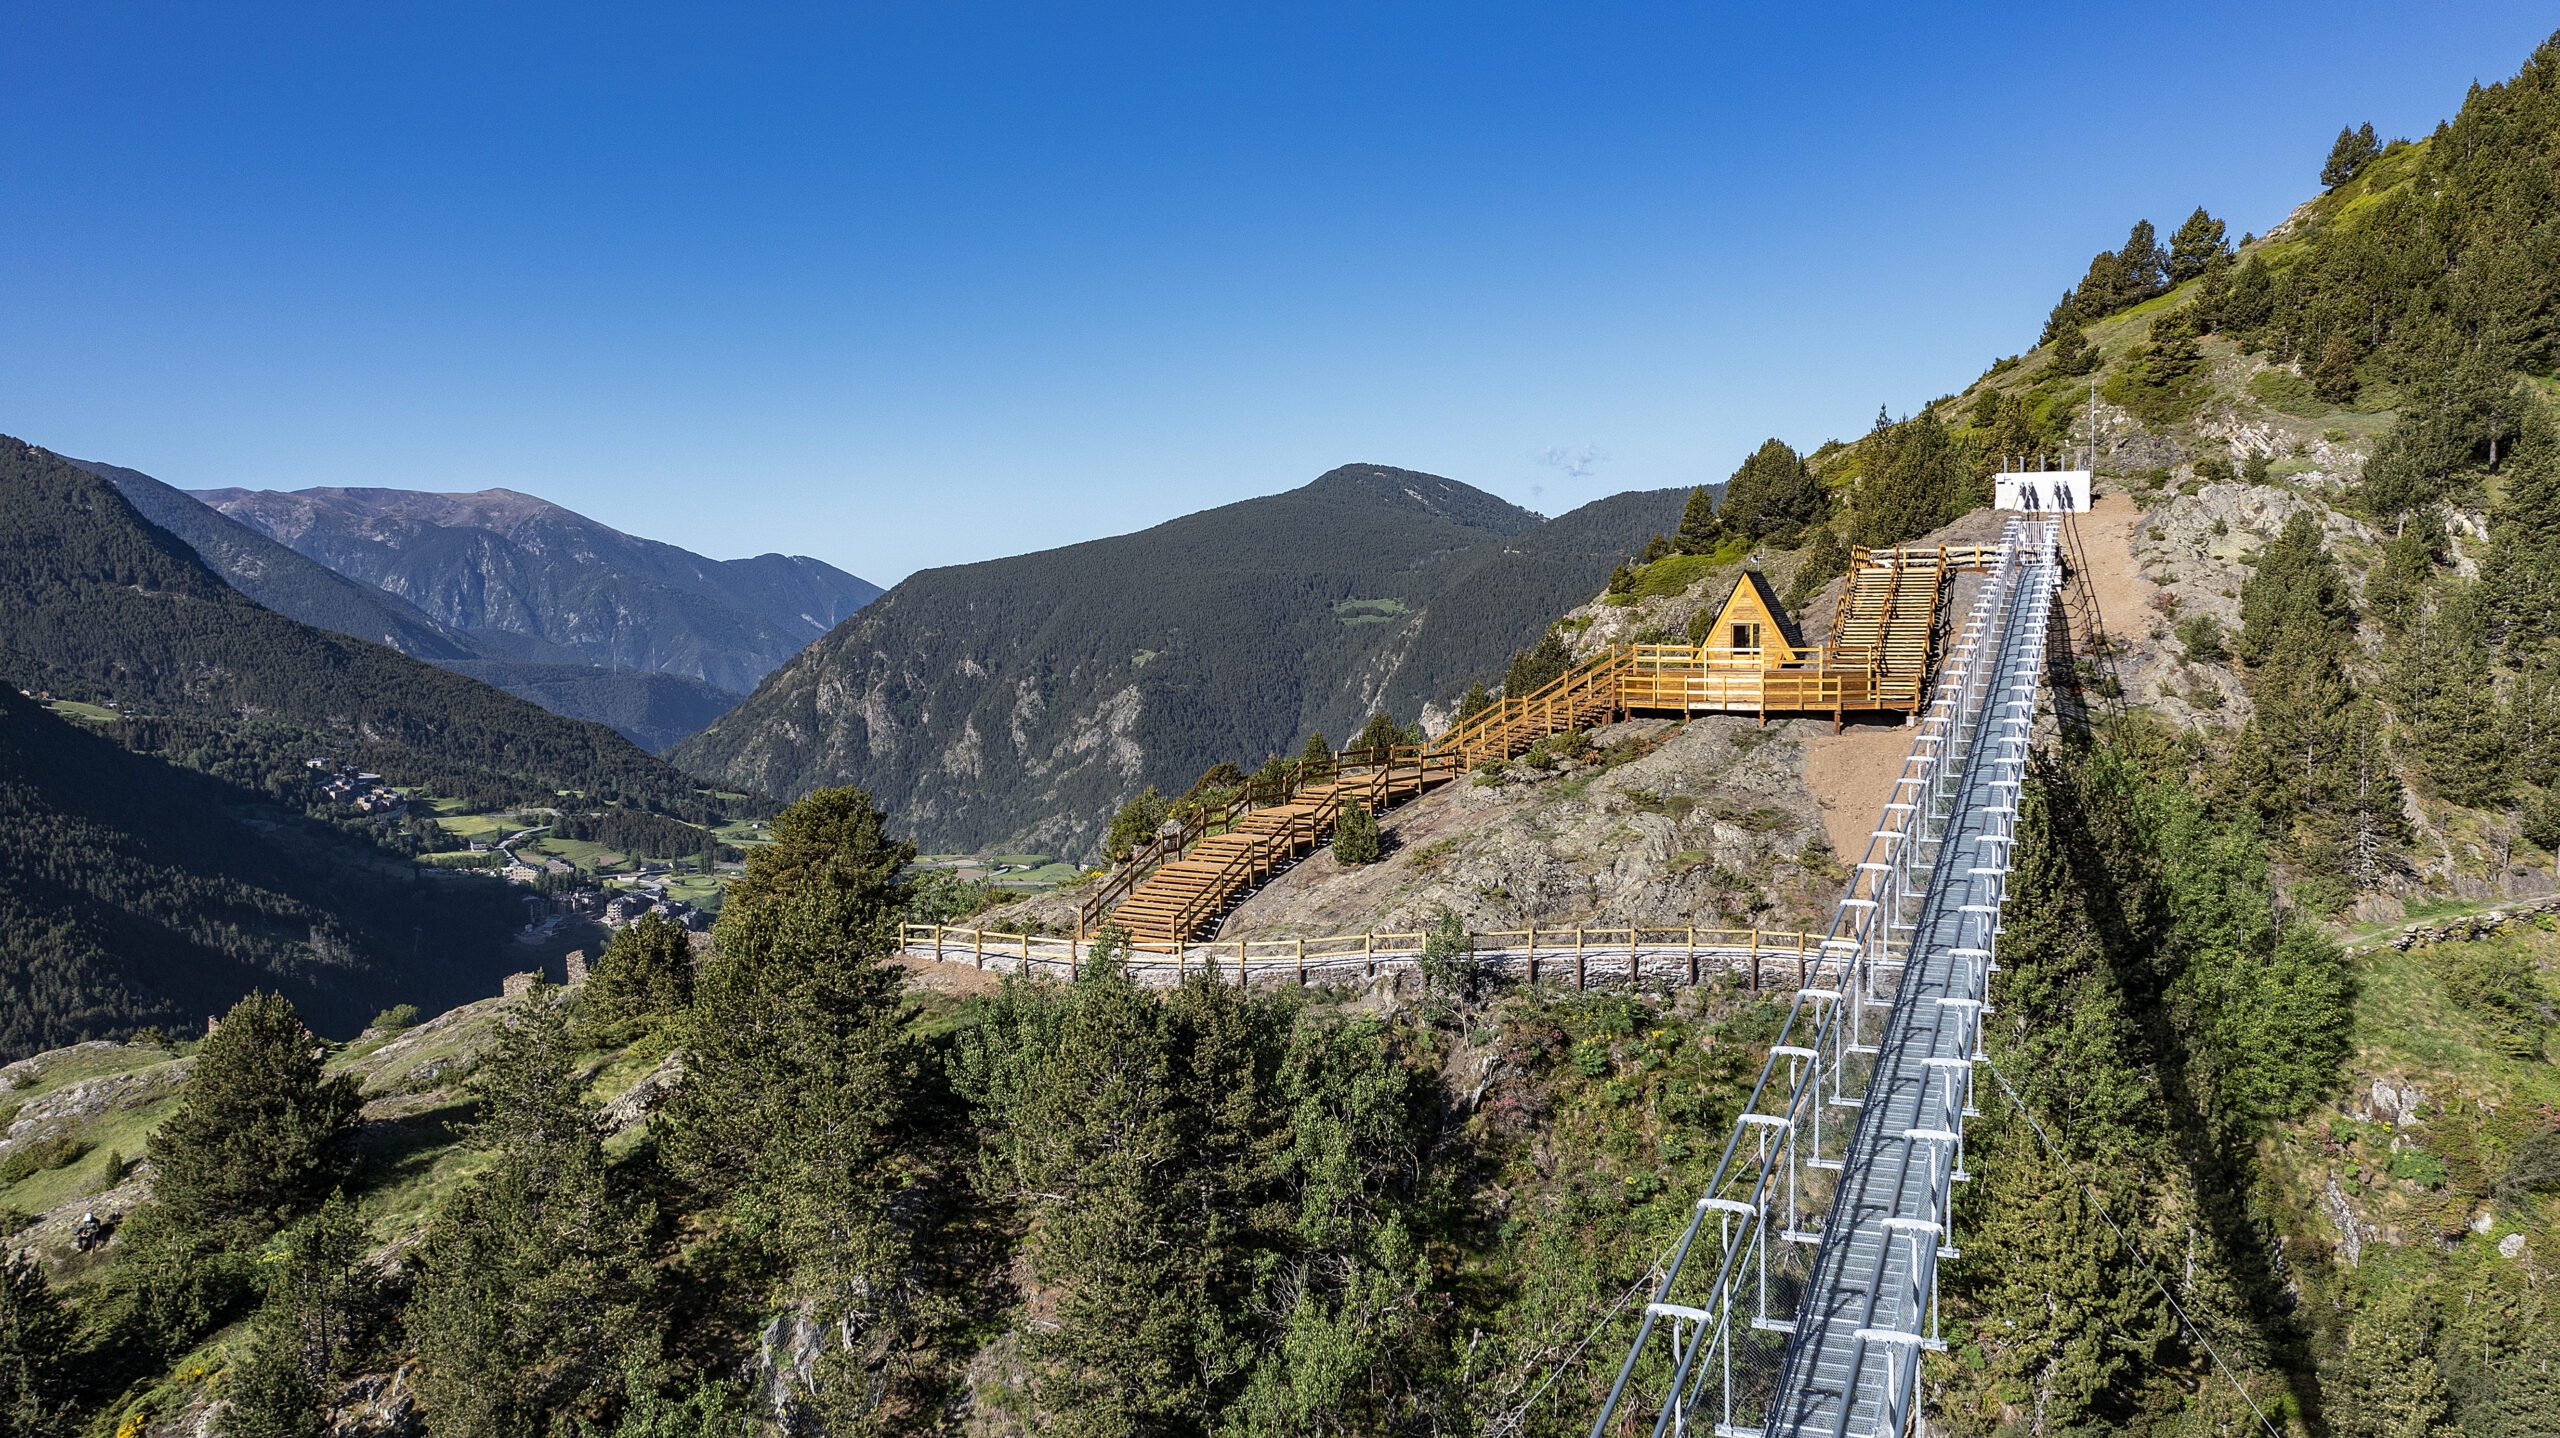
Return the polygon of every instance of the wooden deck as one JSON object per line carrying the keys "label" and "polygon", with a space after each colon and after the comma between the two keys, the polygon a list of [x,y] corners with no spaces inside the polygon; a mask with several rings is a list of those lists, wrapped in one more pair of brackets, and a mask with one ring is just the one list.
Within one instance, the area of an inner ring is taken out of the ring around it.
{"label": "wooden deck", "polygon": [[1089,934],[1109,922],[1144,946],[1186,946],[1245,893],[1329,838],[1343,806],[1357,802],[1379,813],[1479,764],[1520,754],[1545,736],[1637,715],[1720,713],[1828,715],[1838,726],[1850,713],[1913,713],[1923,707],[1934,662],[1938,613],[1952,572],[1987,569],[1999,552],[1991,546],[1855,551],[1828,645],[1799,647],[1771,640],[1754,649],[1680,645],[1618,645],[1601,651],[1529,696],[1503,698],[1456,726],[1429,747],[1345,753],[1322,765],[1291,764],[1278,781],[1260,780],[1218,811],[1198,813],[1142,847],[1079,908],[1078,933]]}

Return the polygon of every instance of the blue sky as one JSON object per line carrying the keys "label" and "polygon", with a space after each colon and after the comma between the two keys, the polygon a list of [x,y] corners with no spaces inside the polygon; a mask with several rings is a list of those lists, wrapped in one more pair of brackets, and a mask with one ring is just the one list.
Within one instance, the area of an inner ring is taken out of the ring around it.
{"label": "blue sky", "polygon": [[2055,7],[1638,5],[1052,6],[36,5],[0,5],[0,429],[65,453],[138,467],[182,486],[516,488],[711,555],[808,552],[874,579],[1123,531],[1369,460],[1444,473],[1552,514],[1613,491],[1718,480],[1768,434],[1807,447],[1949,391],[2032,340],[2054,296],[2141,216],[2169,229],[2196,204],[2259,231],[2306,197],[2341,122],[2422,136],[2478,81],[2506,78],[2560,19],[2548,6],[2485,3]]}

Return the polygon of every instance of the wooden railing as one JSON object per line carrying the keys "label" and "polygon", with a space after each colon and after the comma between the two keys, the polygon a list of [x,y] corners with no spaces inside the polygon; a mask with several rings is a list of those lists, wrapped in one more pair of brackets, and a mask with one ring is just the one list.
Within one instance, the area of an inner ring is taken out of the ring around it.
{"label": "wooden railing", "polygon": [[[1228,897],[1261,881],[1306,848],[1312,848],[1338,822],[1344,801],[1358,798],[1375,812],[1393,801],[1398,795],[1398,775],[1409,767],[1411,792],[1418,794],[1430,784],[1458,777],[1464,766],[1458,755],[1425,753],[1415,746],[1398,746],[1381,762],[1368,763],[1357,775],[1336,771],[1325,790],[1308,801],[1306,789],[1290,802],[1309,802],[1306,812],[1291,815],[1280,830],[1268,834],[1228,858],[1177,911],[1177,932],[1191,933],[1222,909]],[[1080,933],[1097,926],[1087,923],[1080,912]],[[1343,768],[1352,767],[1346,755]]]}
{"label": "wooden railing", "polygon": [[1138,847],[1079,906],[1079,932],[1095,929],[1105,916],[1162,866],[1180,859],[1205,838],[1232,832],[1247,813],[1293,802],[1305,788],[1385,769],[1389,776],[1409,767],[1420,787],[1437,778],[1454,777],[1461,767],[1454,755],[1434,754],[1418,744],[1345,749],[1326,762],[1303,759],[1286,762],[1272,778],[1248,778],[1235,796],[1222,803],[1197,809],[1181,819],[1174,831],[1157,835]]}
{"label": "wooden railing", "polygon": [[1508,758],[1513,740],[1530,733],[1552,733],[1581,726],[1595,709],[1615,709],[1620,704],[1616,681],[1628,660],[1630,646],[1609,646],[1526,697],[1500,699],[1446,731],[1432,746],[1435,752],[1461,755],[1469,765],[1490,758]]}
{"label": "wooden railing", "polygon": [[[1854,946],[1828,945],[1822,936],[1800,932],[1686,927],[1572,927],[1470,932],[1467,960],[1486,973],[1520,973],[1533,983],[1570,978],[1577,990],[1595,981],[1700,983],[1709,966],[1743,976],[1752,991],[1774,983],[1798,988],[1836,974],[1854,958]],[[1421,932],[1387,932],[1313,938],[1233,940],[1193,944],[1135,943],[1124,960],[1141,983],[1174,984],[1197,972],[1246,983],[1271,981],[1328,982],[1417,965],[1430,936]],[[1096,940],[995,932],[950,926],[901,925],[901,950],[908,955],[1028,976],[1068,978],[1093,957]],[[1888,968],[1904,945],[1888,945]]]}

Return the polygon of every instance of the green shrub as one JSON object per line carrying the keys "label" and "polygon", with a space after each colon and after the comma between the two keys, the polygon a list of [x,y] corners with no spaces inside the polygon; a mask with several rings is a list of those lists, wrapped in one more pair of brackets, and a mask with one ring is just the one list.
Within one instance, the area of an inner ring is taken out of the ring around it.
{"label": "green shrub", "polygon": [[2220,662],[2228,657],[2222,624],[2214,616],[2199,614],[2180,622],[2174,631],[2184,646],[2187,658],[2193,662]]}
{"label": "green shrub", "polygon": [[1589,1039],[1574,1045],[1571,1056],[1575,1069],[1587,1078],[1600,1078],[1611,1072],[1612,1064],[1607,1044],[1595,1039]]}
{"label": "green shrub", "polygon": [[1332,845],[1335,858],[1345,865],[1362,865],[1377,862],[1382,850],[1382,838],[1374,815],[1366,805],[1354,804],[1347,807],[1337,819]]}
{"label": "green shrub", "polygon": [[68,1134],[58,1134],[23,1146],[0,1162],[0,1186],[13,1185],[39,1172],[67,1167],[90,1151],[89,1143]]}
{"label": "green shrub", "polygon": [[1580,730],[1567,730],[1549,737],[1547,743],[1551,754],[1570,759],[1580,758],[1591,750],[1591,742],[1587,732]]}
{"label": "green shrub", "polygon": [[377,1031],[386,1034],[398,1033],[416,1025],[421,1013],[415,1004],[402,1003],[381,1011],[375,1017],[370,1026]]}
{"label": "green shrub", "polygon": [[2430,1188],[2439,1188],[2446,1182],[2447,1169],[2444,1163],[2435,1156],[2415,1147],[2405,1147],[2390,1157],[2389,1172],[2393,1178],[2414,1181]]}

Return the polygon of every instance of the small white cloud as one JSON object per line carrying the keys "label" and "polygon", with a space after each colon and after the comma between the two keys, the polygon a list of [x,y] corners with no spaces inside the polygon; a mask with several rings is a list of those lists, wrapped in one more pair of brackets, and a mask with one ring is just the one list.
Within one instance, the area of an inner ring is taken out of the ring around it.
{"label": "small white cloud", "polygon": [[1593,444],[1585,443],[1578,445],[1554,445],[1542,450],[1534,457],[1539,464],[1563,470],[1569,478],[1588,478],[1607,457]]}

